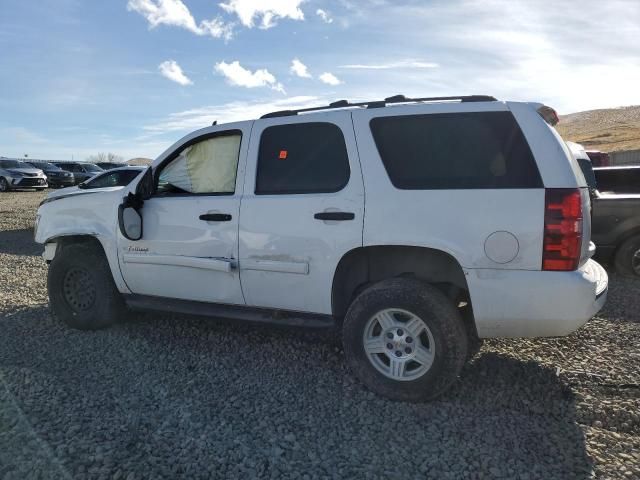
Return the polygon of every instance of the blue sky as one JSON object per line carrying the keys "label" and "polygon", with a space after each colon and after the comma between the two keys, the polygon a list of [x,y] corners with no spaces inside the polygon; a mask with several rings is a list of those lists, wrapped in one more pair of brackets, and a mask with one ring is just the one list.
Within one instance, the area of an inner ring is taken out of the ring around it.
{"label": "blue sky", "polygon": [[337,99],[375,99],[399,93],[415,96],[490,94],[502,99],[546,102],[562,113],[640,103],[640,4],[639,0],[579,1],[514,0],[510,1],[256,0],[0,0],[0,155],[37,158],[82,159],[91,154],[110,151],[128,158],[136,156],[155,157],[187,132],[220,121],[248,119],[275,109],[324,104]]}

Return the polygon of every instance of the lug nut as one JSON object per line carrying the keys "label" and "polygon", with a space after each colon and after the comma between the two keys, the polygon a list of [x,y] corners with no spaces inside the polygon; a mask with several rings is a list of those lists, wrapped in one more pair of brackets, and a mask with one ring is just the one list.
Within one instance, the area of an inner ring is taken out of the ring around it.
{"label": "lug nut", "polygon": [[391,350],[393,349],[393,345],[390,343],[388,343],[387,346],[388,349]]}
{"label": "lug nut", "polygon": [[388,332],[387,334],[387,338],[392,339],[393,339],[394,336],[392,332]]}
{"label": "lug nut", "polygon": [[398,350],[398,351],[395,352],[395,354],[397,357],[401,357],[402,356],[402,352]]}
{"label": "lug nut", "polygon": [[412,337],[407,337],[406,339],[406,343],[412,343],[413,340]]}
{"label": "lug nut", "polygon": [[412,352],[412,349],[408,347],[406,347],[405,350],[406,353],[409,354]]}
{"label": "lug nut", "polygon": [[402,329],[398,329],[397,332],[398,336],[403,336],[404,333]]}

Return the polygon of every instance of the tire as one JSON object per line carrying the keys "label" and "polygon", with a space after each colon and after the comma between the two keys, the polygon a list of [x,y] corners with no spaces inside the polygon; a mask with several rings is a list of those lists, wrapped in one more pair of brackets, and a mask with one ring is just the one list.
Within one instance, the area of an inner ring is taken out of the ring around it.
{"label": "tire", "polygon": [[47,285],[52,316],[64,322],[72,328],[83,330],[95,330],[107,327],[126,317],[127,311],[123,300],[115,285],[106,257],[98,246],[83,244],[75,244],[62,248],[51,261],[48,272]]}
{"label": "tire", "polygon": [[622,243],[616,252],[614,260],[616,271],[623,275],[633,277],[640,277],[640,235],[635,235]]}
{"label": "tire", "polygon": [[0,192],[8,192],[10,189],[9,185],[7,181],[4,177],[0,177]]}
{"label": "tire", "polygon": [[[430,285],[415,279],[395,278],[382,281],[366,289],[353,301],[346,314],[343,326],[343,345],[348,366],[357,378],[375,393],[396,401],[418,402],[430,400],[442,394],[455,381],[467,359],[468,339],[462,319],[456,307],[441,291]],[[403,379],[398,379],[399,368],[392,372],[392,366],[399,363],[404,362]],[[365,337],[374,350],[385,350],[372,354],[365,351]],[[393,319],[392,326],[385,329],[379,318],[387,317],[384,323],[389,325],[389,313]],[[423,353],[430,349],[430,356],[420,355],[428,361],[417,362],[419,351]],[[426,327],[412,328],[416,316]],[[392,356],[405,352],[407,356],[399,359]],[[399,331],[398,325],[406,325],[407,331]],[[418,333],[418,339],[409,336]],[[386,336],[390,334],[394,336],[391,340]],[[391,378],[393,372],[396,378]]]}

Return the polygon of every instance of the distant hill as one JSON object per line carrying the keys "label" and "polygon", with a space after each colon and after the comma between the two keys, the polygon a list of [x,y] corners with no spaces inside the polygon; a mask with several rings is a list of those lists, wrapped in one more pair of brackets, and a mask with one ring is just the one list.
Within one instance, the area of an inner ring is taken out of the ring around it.
{"label": "distant hill", "polygon": [[640,149],[640,106],[629,106],[616,108],[592,110],[560,116],[560,123],[555,127],[564,139],[582,144],[587,149],[609,152]]}
{"label": "distant hill", "polygon": [[129,160],[126,162],[128,165],[139,166],[146,166],[150,165],[154,161],[151,159],[139,157],[138,158],[134,158]]}

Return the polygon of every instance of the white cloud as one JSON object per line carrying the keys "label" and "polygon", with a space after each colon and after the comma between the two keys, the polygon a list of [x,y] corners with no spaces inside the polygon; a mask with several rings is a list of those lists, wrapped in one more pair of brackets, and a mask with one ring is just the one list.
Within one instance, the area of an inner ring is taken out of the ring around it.
{"label": "white cloud", "polygon": [[344,83],[336,77],[336,76],[331,73],[327,72],[325,72],[319,76],[319,78],[322,82],[327,84],[329,85],[336,86],[342,83]]}
{"label": "white cloud", "polygon": [[224,123],[258,118],[262,115],[273,111],[306,108],[326,104],[328,100],[313,96],[296,96],[269,102],[233,102],[221,105],[207,106],[171,114],[166,120],[143,127],[149,135],[161,135],[173,132],[187,132],[212,125],[213,121]]}
{"label": "white cloud", "polygon": [[312,78],[312,75],[308,71],[307,66],[301,62],[298,58],[294,58],[290,68],[290,72],[301,78]]}
{"label": "white cloud", "polygon": [[198,35],[203,36],[208,35],[217,38],[223,38],[228,41],[232,36],[233,24],[227,24],[219,17],[209,20],[204,20],[198,25],[193,16],[185,4],[180,0],[129,0],[127,6],[128,11],[134,11],[145,17],[152,29],[160,25],[165,25],[181,27]]}
{"label": "white cloud", "polygon": [[316,10],[316,15],[318,15],[325,23],[329,24],[333,22],[333,19],[328,12],[320,8]]}
{"label": "white cloud", "polygon": [[277,18],[289,18],[293,20],[304,20],[304,15],[299,5],[305,0],[229,0],[228,3],[220,3],[219,5],[228,13],[237,15],[243,25],[249,28],[254,27],[254,19],[258,21],[260,28],[267,29],[275,26]]}
{"label": "white cloud", "polygon": [[253,72],[241,66],[238,61],[227,63],[223,61],[215,65],[215,71],[223,75],[227,80],[229,84],[249,88],[263,87],[267,86],[282,93],[285,93],[283,86],[277,80],[267,69],[259,69]]}
{"label": "white cloud", "polygon": [[435,68],[439,67],[439,64],[431,62],[427,62],[412,60],[402,60],[402,61],[374,64],[353,64],[341,65],[340,68],[349,69],[366,69],[375,70],[398,69],[418,69]]}
{"label": "white cloud", "polygon": [[184,86],[188,85],[192,85],[193,83],[183,72],[181,67],[173,60],[168,60],[161,63],[158,68],[163,76],[179,84]]}

